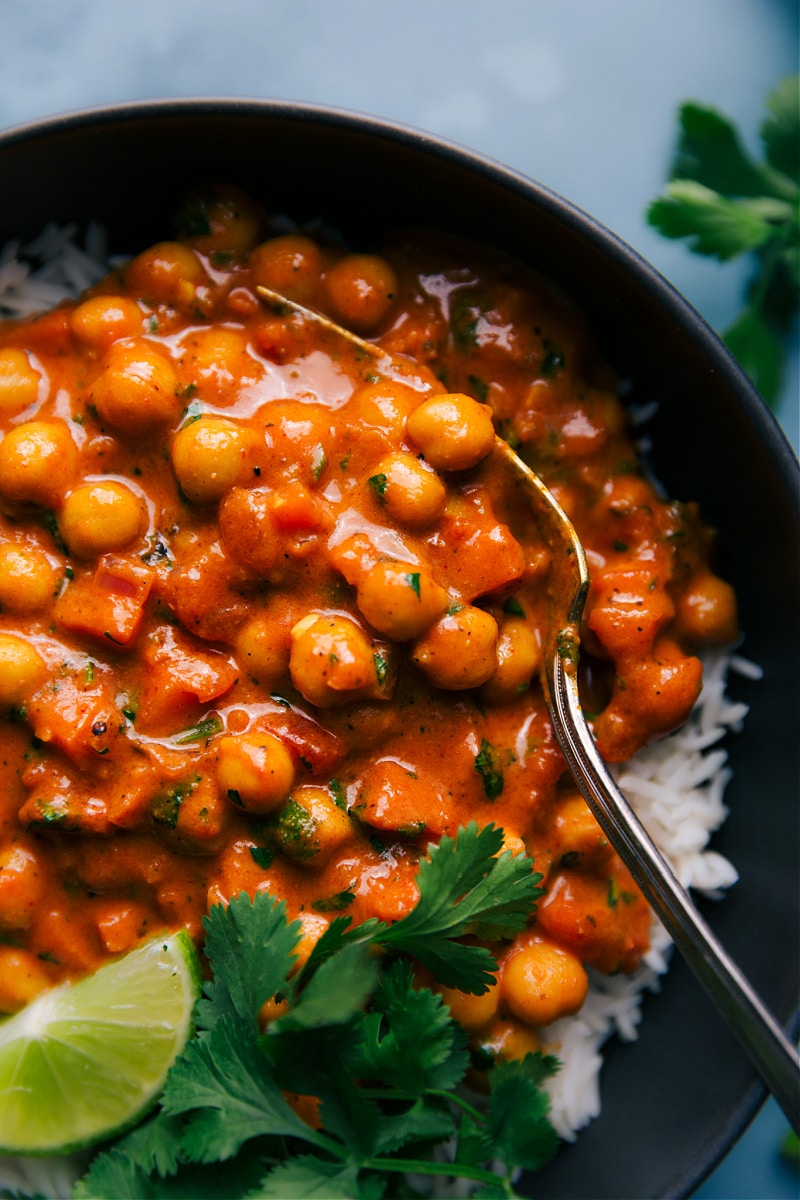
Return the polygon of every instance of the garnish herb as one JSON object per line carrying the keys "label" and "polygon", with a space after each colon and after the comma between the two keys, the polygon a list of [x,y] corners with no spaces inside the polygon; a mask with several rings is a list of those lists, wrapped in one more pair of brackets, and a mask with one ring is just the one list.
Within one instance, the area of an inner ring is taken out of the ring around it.
{"label": "garnish herb", "polygon": [[378,500],[383,504],[388,480],[386,473],[379,473],[368,478],[368,482]]}
{"label": "garnish herb", "polygon": [[375,666],[378,682],[382,686],[385,682],[389,672],[389,665],[384,655],[379,651],[374,653],[373,658]]}
{"label": "garnish herb", "polygon": [[481,776],[486,797],[492,801],[502,794],[504,787],[504,778],[502,770],[500,757],[497,751],[487,739],[482,738],[480,749],[474,760],[474,768]]}
{"label": "garnish herb", "polygon": [[420,572],[414,573],[406,573],[405,578],[408,584],[415,593],[419,599],[421,599],[420,590]]}
{"label": "garnish herb", "polygon": [[223,723],[220,717],[215,714],[202,720],[196,725],[186,731],[175,739],[176,745],[186,745],[206,740],[223,731]]}
{"label": "garnish herb", "polygon": [[721,112],[693,101],[684,103],[679,110],[680,133],[677,151],[665,192],[650,204],[646,219],[667,238],[688,239],[690,251],[726,262],[747,253],[755,256],[755,269],[747,287],[745,308],[722,336],[769,404],[776,403],[782,382],[785,337],[800,303],[800,75],[785,79],[766,99],[767,114],[759,130],[765,161],[757,162],[745,150],[735,125]]}
{"label": "garnish herb", "polygon": [[[211,971],[197,1009],[197,1032],[171,1070],[155,1115],[97,1155],[74,1192],[76,1199],[205,1196],[324,1197],[328,1200],[378,1200],[382,1196],[415,1195],[404,1175],[448,1176],[478,1183],[484,1197],[515,1197],[513,1175],[518,1168],[534,1170],[552,1158],[558,1139],[547,1117],[549,1102],[540,1085],[557,1070],[558,1060],[535,1053],[520,1061],[496,1064],[489,1072],[491,1091],[480,1111],[458,1090],[470,1065],[466,1035],[437,993],[415,985],[411,958],[421,961],[441,979],[459,979],[458,985],[480,994],[495,965],[487,950],[457,941],[467,930],[488,938],[510,935],[524,926],[540,891],[530,858],[501,851],[502,830],[471,825],[432,849],[419,874],[419,905],[391,927],[374,919],[352,929],[349,917],[336,916],[304,966],[295,971],[300,922],[288,922],[284,903],[264,892],[235,897],[205,917],[205,950]],[[288,1100],[290,1095],[316,1098],[317,1119],[307,1124]],[[282,999],[284,1012],[261,1030],[257,1018],[265,1002]],[[453,1147],[452,1161],[436,1157],[436,1149],[448,1141]]]}

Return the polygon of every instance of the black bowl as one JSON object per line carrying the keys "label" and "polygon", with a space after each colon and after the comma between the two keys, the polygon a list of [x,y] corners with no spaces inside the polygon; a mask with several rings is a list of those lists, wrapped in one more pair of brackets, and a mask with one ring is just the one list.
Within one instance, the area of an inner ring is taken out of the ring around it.
{"label": "black bowl", "polygon": [[[714,844],[737,865],[742,879],[723,903],[705,908],[710,922],[778,1018],[795,1033],[798,1013],[798,787],[797,718],[800,517],[797,461],[761,399],[704,321],[652,268],[601,226],[555,194],[487,159],[413,131],[360,116],[300,105],[252,101],[166,101],[103,109],[45,121],[0,135],[0,239],[34,236],[47,220],[105,223],[114,252],[132,252],[167,236],[170,215],[189,186],[220,179],[238,183],[277,209],[299,218],[323,216],[360,247],[397,225],[422,224],[471,238],[512,254],[552,279],[589,316],[602,354],[631,384],[630,400],[659,403],[652,426],[653,466],[672,496],[697,500],[720,535],[718,570],[733,582],[739,594],[747,655],[765,668],[763,682],[734,682],[734,695],[753,706],[744,731],[728,740],[734,776],[727,795],[732,814]],[[752,1068],[682,962],[676,961],[659,995],[647,999],[641,1036],[634,1045],[609,1045],[602,1078],[603,1114],[530,1185],[537,1197],[668,1197],[689,1195],[747,1125],[765,1096]]]}

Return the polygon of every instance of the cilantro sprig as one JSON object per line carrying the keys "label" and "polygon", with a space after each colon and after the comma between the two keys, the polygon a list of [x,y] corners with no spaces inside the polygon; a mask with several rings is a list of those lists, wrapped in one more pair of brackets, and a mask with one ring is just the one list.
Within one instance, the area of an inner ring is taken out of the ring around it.
{"label": "cilantro sprig", "polygon": [[769,404],[775,404],[781,388],[784,358],[783,341],[800,302],[800,75],[785,80],[766,97],[767,114],[759,130],[765,159],[757,162],[746,151],[735,125],[715,108],[686,101],[679,110],[680,138],[665,192],[649,205],[647,220],[667,238],[686,239],[692,252],[726,261],[752,253],[756,266],[747,288],[745,308],[722,336]]}
{"label": "cilantro sprig", "polygon": [[[305,1197],[377,1200],[384,1196],[414,1195],[406,1181],[408,1174],[457,1177],[475,1182],[485,1196],[514,1197],[513,1174],[517,1168],[536,1169],[553,1156],[557,1143],[541,1083],[557,1069],[556,1059],[538,1054],[491,1068],[489,1098],[478,1106],[459,1089],[471,1062],[466,1035],[438,993],[415,982],[414,959],[476,994],[484,990],[492,956],[460,940],[466,932],[487,938],[510,936],[525,925],[540,893],[539,878],[526,856],[501,853],[502,831],[491,826],[480,831],[474,823],[432,849],[418,877],[419,903],[406,917],[390,926],[374,919],[352,929],[347,918],[335,919],[302,969],[295,969],[301,923],[287,921],[285,904],[264,892],[215,906],[206,920],[205,950],[211,972],[197,1010],[197,1032],[171,1070],[156,1114],[96,1157],[74,1193],[78,1200],[114,1195],[119,1200],[155,1197]],[[267,1000],[283,1011],[261,1031],[258,1014]]]}

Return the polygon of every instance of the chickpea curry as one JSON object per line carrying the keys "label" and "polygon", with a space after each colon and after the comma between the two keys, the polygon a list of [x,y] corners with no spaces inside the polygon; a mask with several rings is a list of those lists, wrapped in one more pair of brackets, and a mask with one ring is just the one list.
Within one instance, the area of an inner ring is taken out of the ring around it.
{"label": "chickpea curry", "polygon": [[[444,990],[454,1014],[487,1050],[514,1058],[536,1044],[536,1029],[581,1008],[588,970],[633,971],[648,945],[650,911],[571,781],[554,738],[539,682],[550,557],[498,490],[486,465],[496,429],[543,478],[573,521],[586,549],[593,579],[582,631],[582,691],[601,753],[620,762],[685,720],[701,689],[700,647],[736,638],[736,600],[709,566],[710,536],[693,505],[664,501],[640,468],[625,412],[578,316],[536,277],[495,256],[424,233],[400,234],[377,254],[353,253],[331,236],[281,229],[237,189],[216,187],[192,196],[178,218],[179,235],[133,257],[75,303],[0,328],[0,723],[0,1011],[14,1012],[46,986],[87,972],[158,930],[185,927],[198,939],[208,906],[246,891],[271,890],[302,923],[305,956],[335,915],[396,921],[415,905],[417,868],[429,844],[471,822],[502,826],[506,850],[530,854],[545,891],[525,933],[498,949],[498,984],[482,997]],[[373,356],[289,307],[263,301],[259,285],[316,309],[375,344]]]}

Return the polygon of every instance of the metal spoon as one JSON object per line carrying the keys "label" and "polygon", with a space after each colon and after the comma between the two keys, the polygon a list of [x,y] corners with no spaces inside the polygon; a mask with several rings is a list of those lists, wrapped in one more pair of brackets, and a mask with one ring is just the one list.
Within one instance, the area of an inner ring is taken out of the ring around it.
{"label": "metal spoon", "polygon": [[[580,626],[589,586],[589,574],[583,547],[570,520],[541,479],[498,436],[490,458],[507,481],[513,480],[518,498],[525,497],[536,526],[552,557],[550,585],[551,613],[543,656],[542,681],[554,730],[571,773],[591,811],[702,986],[743,1045],[766,1086],[775,1097],[796,1133],[800,1134],[800,1055],[705,921],[614,780],[598,752],[581,705],[577,677],[580,648]],[[386,351],[333,322],[330,318],[262,286],[256,290],[276,307],[285,306],[342,338],[371,357],[402,369],[402,365]]]}

